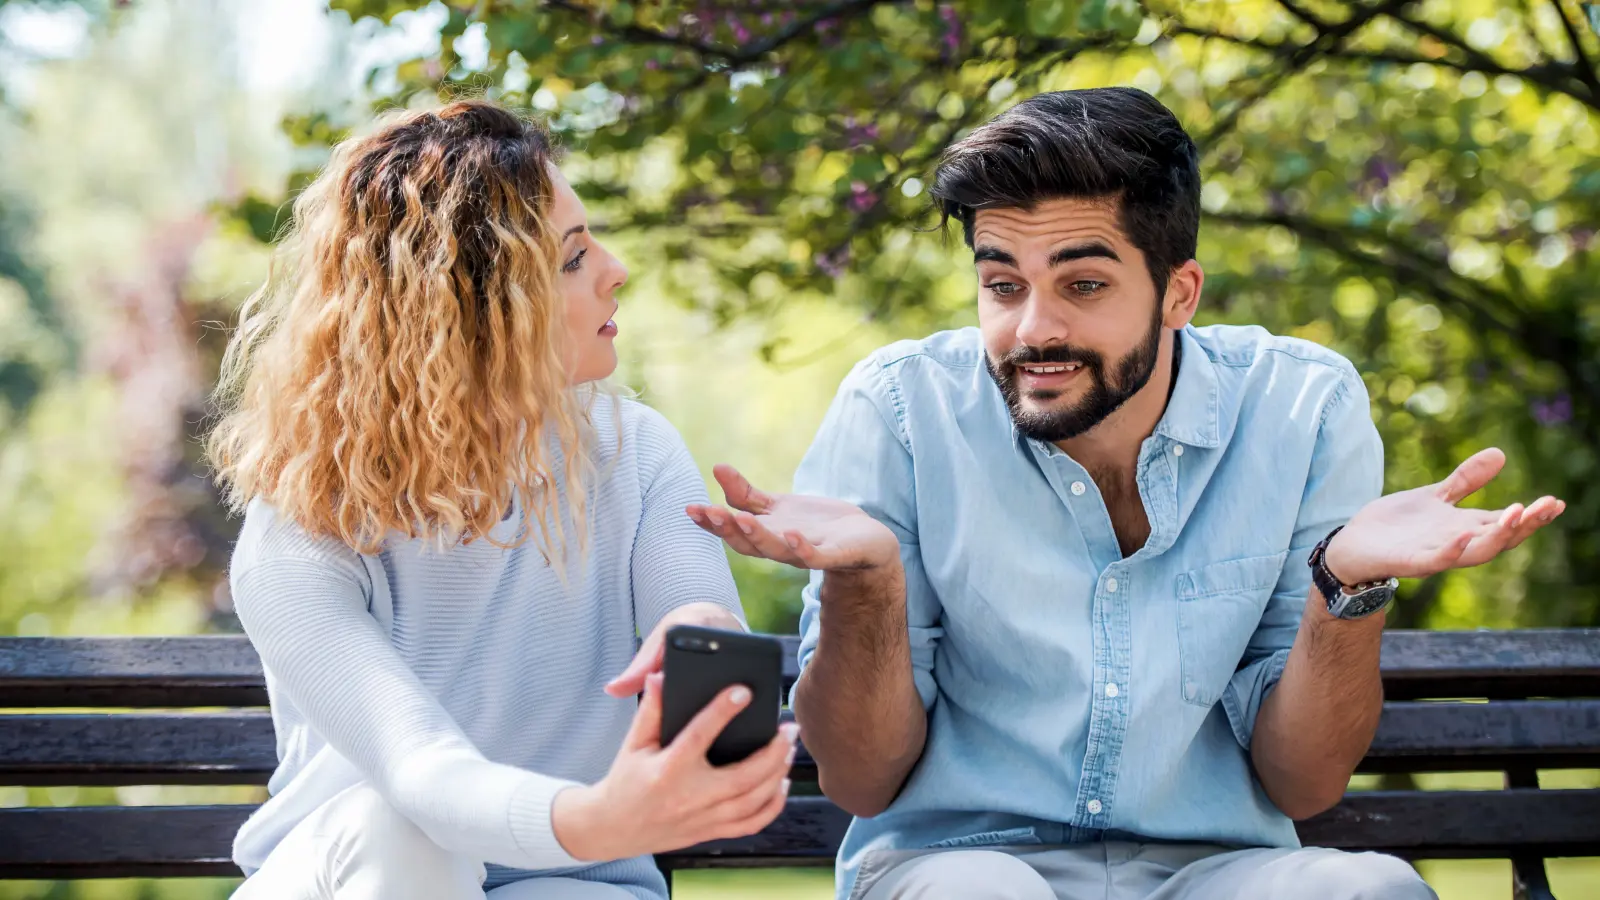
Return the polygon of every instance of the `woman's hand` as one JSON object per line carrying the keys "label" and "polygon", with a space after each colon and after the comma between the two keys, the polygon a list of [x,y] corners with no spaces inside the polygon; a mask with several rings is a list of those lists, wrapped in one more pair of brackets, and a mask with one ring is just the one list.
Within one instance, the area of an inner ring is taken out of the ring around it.
{"label": "woman's hand", "polygon": [[607,861],[674,850],[711,840],[740,837],[758,832],[781,814],[789,791],[788,772],[794,757],[798,727],[788,722],[768,746],[735,764],[713,768],[705,755],[726,725],[751,701],[751,691],[738,685],[725,690],[684,728],[668,747],[660,747],[662,675],[647,675],[643,697],[631,729],[608,774],[597,785],[570,788],[557,795],[551,817],[556,837],[569,854],[583,861]]}
{"label": "woman's hand", "polygon": [[694,602],[677,608],[663,617],[645,640],[629,666],[604,688],[607,694],[619,698],[637,695],[644,689],[646,676],[661,671],[663,663],[665,633],[676,625],[691,625],[738,631],[745,630],[744,626],[734,614],[718,604],[707,602]]}

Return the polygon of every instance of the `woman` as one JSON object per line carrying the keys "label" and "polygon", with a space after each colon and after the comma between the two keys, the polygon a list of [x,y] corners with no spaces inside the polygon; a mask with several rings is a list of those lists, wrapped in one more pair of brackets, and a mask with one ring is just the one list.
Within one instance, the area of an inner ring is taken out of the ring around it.
{"label": "woman", "polygon": [[235,605],[267,673],[280,759],[267,802],[237,834],[234,858],[249,876],[236,898],[517,898],[665,898],[666,885],[649,854],[760,830],[783,809],[793,730],[739,765],[714,770],[703,751],[750,696],[730,688],[668,749],[659,746],[661,632],[675,623],[744,627],[723,548],[683,514],[687,505],[705,503],[704,485],[680,438],[658,414],[593,387],[615,369],[615,295],[627,272],[587,231],[584,207],[556,168],[547,134],[503,109],[477,101],[401,115],[338,147],[329,166],[295,203],[296,234],[283,244],[283,267],[247,305],[224,364],[223,415],[208,445],[231,505],[246,516],[229,572]]}

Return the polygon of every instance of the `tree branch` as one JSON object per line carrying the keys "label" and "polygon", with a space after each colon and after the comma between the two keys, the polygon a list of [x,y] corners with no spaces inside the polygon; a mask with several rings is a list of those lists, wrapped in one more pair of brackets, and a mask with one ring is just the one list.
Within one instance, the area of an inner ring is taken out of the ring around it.
{"label": "tree branch", "polygon": [[1566,5],[1560,0],[1549,0],[1555,9],[1570,42],[1576,63],[1577,75],[1588,86],[1595,96],[1600,96],[1600,78],[1597,78],[1595,62],[1584,47],[1580,33],[1567,14]]}
{"label": "tree branch", "polygon": [[[1519,70],[1508,67],[1487,54],[1472,47],[1456,34],[1409,15],[1402,10],[1393,14],[1393,18],[1419,34],[1430,37],[1460,52],[1466,60],[1466,65],[1445,64],[1463,71],[1478,71],[1484,73],[1506,74],[1525,78],[1556,92],[1568,95],[1590,107],[1600,110],[1600,94],[1590,88],[1575,66],[1552,60],[1545,65]],[[1563,83],[1559,76],[1575,79],[1585,90],[1576,92],[1571,85]]]}
{"label": "tree branch", "polygon": [[[1447,260],[1435,257],[1392,236],[1286,214],[1231,212],[1209,214],[1210,219],[1244,227],[1281,226],[1325,248],[1349,262],[1383,274],[1422,295],[1463,312],[1476,328],[1501,332],[1520,344],[1533,358],[1547,360],[1561,370],[1576,395],[1600,398],[1600,386],[1587,370],[1596,348],[1583,346],[1576,323],[1551,322],[1548,317],[1523,307],[1515,298],[1484,283],[1459,276],[1449,268]],[[1377,253],[1361,248],[1362,242],[1371,242],[1384,248]]]}
{"label": "tree branch", "polygon": [[[1600,90],[1591,90],[1573,65],[1554,60],[1538,65],[1520,69],[1511,67],[1483,54],[1478,54],[1464,61],[1427,57],[1408,51],[1389,49],[1354,49],[1338,46],[1321,52],[1320,57],[1331,61],[1357,63],[1386,63],[1398,65],[1422,64],[1450,69],[1461,73],[1474,72],[1490,76],[1509,75],[1521,78],[1546,90],[1567,96],[1600,112]],[[1195,37],[1204,40],[1215,40],[1268,53],[1288,63],[1295,53],[1308,45],[1249,38],[1179,24],[1168,27],[1167,34]]]}
{"label": "tree branch", "polygon": [[[1271,74],[1259,88],[1233,105],[1197,144],[1207,149],[1234,129],[1244,114],[1264,100],[1286,81],[1296,75],[1318,58],[1337,51],[1356,32],[1378,17],[1401,10],[1415,0],[1390,0],[1356,10],[1345,21],[1334,23],[1323,20],[1301,7],[1293,0],[1279,0],[1280,5],[1316,31],[1316,36],[1306,44],[1276,45],[1283,60],[1283,66]],[[1198,30],[1179,26],[1191,33],[1202,33]]]}
{"label": "tree branch", "polygon": [[[769,35],[746,45],[731,49],[716,44],[633,24],[604,26],[604,30],[613,36],[635,44],[656,44],[689,50],[701,56],[717,59],[732,66],[747,65],[814,29],[823,21],[833,19],[849,19],[877,5],[902,5],[909,0],[840,0],[818,8],[808,16],[799,18]],[[575,0],[542,0],[547,8],[585,16],[597,24],[602,23],[602,11]]]}

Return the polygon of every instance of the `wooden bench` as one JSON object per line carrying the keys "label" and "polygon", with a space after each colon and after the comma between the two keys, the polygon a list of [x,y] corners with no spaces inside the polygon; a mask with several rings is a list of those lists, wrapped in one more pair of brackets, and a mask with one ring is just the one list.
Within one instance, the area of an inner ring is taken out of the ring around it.
{"label": "wooden bench", "polygon": [[[1504,790],[1351,792],[1336,809],[1300,826],[1306,844],[1390,852],[1408,858],[1509,858],[1524,897],[1550,898],[1542,861],[1558,856],[1600,856],[1600,789],[1540,790],[1540,769],[1600,768],[1600,629],[1494,632],[1392,632],[1385,635],[1382,662],[1388,701],[1363,772],[1504,772]],[[277,762],[260,661],[239,635],[168,638],[0,638],[0,785],[263,785]],[[239,875],[229,859],[232,835],[254,806],[234,804],[195,806],[114,806],[0,809],[0,879]],[[796,795],[781,818],[758,836],[714,843],[658,857],[663,869],[832,865],[849,817],[815,792],[815,766],[803,752],[795,764]]]}

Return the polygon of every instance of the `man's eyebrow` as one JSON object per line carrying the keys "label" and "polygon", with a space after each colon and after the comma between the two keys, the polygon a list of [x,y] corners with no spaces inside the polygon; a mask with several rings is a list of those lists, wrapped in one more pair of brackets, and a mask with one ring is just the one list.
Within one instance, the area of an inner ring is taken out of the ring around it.
{"label": "man's eyebrow", "polygon": [[1121,263],[1120,258],[1111,247],[1099,241],[1093,241],[1088,243],[1059,249],[1052,254],[1049,259],[1049,265],[1053,267],[1075,260],[1089,258],[1104,258]]}
{"label": "man's eyebrow", "polygon": [[569,237],[584,232],[586,229],[586,225],[581,224],[568,229],[562,236],[561,240],[564,241]]}
{"label": "man's eyebrow", "polygon": [[987,261],[995,262],[1005,265],[1015,267],[1016,263],[1015,257],[1005,250],[989,245],[980,245],[975,249],[974,256],[975,263]]}

